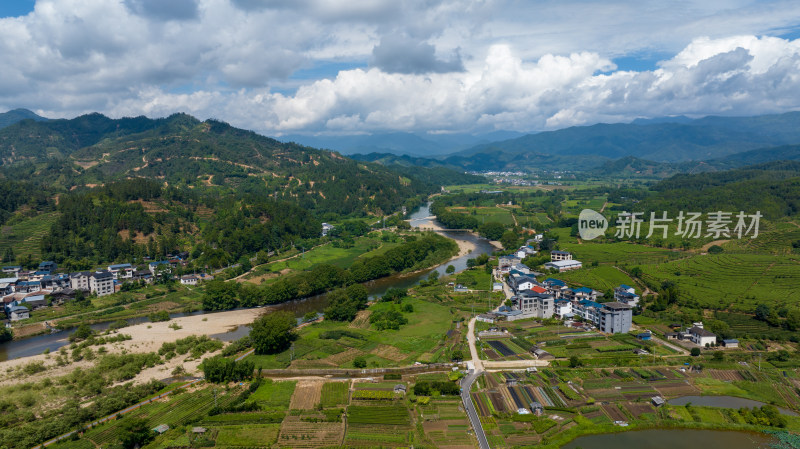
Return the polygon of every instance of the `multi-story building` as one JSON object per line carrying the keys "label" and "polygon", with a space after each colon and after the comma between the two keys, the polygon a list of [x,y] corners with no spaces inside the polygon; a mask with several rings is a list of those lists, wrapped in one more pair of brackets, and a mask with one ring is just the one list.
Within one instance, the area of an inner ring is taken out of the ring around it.
{"label": "multi-story building", "polygon": [[112,273],[108,271],[98,271],[89,275],[89,287],[90,291],[98,296],[103,296],[111,294],[115,292],[114,283],[114,277]]}
{"label": "multi-story building", "polygon": [[609,333],[627,333],[630,329],[632,321],[632,307],[626,304],[618,302],[610,302],[602,305],[602,307],[599,311],[599,318],[598,327],[602,332]]}

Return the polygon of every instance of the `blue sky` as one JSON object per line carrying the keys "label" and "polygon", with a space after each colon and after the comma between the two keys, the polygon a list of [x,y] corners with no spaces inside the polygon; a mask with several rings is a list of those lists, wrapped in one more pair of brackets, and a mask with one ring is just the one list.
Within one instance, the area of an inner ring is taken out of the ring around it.
{"label": "blue sky", "polygon": [[5,0],[0,3],[0,18],[5,17],[15,17],[25,15],[34,10],[35,0]]}
{"label": "blue sky", "polygon": [[3,0],[0,7],[0,111],[23,107],[49,117],[70,117],[96,111],[114,117],[144,115],[156,117],[182,111],[203,119],[212,117],[267,134],[344,134],[404,131],[424,133],[487,132],[499,130],[526,132],[605,122],[627,122],[639,117],[766,114],[800,109],[800,6],[796,0],[684,0],[679,6],[660,0],[540,0],[531,3],[514,0],[292,0]]}

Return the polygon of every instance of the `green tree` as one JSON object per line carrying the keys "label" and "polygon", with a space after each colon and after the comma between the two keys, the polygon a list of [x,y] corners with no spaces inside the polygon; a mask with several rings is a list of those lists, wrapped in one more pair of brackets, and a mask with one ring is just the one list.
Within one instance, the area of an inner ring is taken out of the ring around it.
{"label": "green tree", "polygon": [[516,233],[512,230],[506,230],[502,235],[500,239],[501,243],[505,249],[509,249],[516,248],[519,243],[519,239]]}
{"label": "green tree", "polygon": [[489,222],[480,226],[478,229],[479,234],[484,237],[490,240],[499,240],[503,235],[506,230],[506,226],[501,223],[497,222]]}
{"label": "green tree", "polygon": [[367,365],[366,360],[364,356],[357,356],[353,361],[353,366],[356,368],[366,368]]}
{"label": "green tree", "polygon": [[446,271],[447,274],[451,274],[455,272],[455,268],[452,264],[447,266]]}
{"label": "green tree", "polygon": [[572,368],[576,368],[582,366],[583,364],[582,362],[577,355],[573,355],[569,357],[569,366]]}
{"label": "green tree", "polygon": [[722,362],[725,360],[725,356],[723,352],[719,350],[715,351],[712,357],[713,360],[717,362]]}
{"label": "green tree", "polygon": [[696,357],[700,355],[701,353],[701,352],[700,348],[694,347],[696,348],[692,348],[690,352],[691,354],[691,356]]}
{"label": "green tree", "polygon": [[15,255],[12,247],[10,246],[6,248],[4,252],[2,261],[5,263],[7,262],[11,262],[15,260]]}
{"label": "green tree", "polygon": [[239,284],[235,282],[225,282],[219,279],[215,279],[207,283],[205,294],[203,298],[203,306],[204,310],[227,310],[235,308],[238,304],[237,297],[237,291]]}
{"label": "green tree", "polygon": [[120,421],[118,437],[123,448],[128,449],[132,449],[142,447],[155,437],[155,432],[150,429],[145,418],[134,417],[125,417]]}
{"label": "green tree", "polygon": [[0,327],[0,343],[1,343],[13,340],[13,333],[11,329],[4,326]]}
{"label": "green tree", "polygon": [[251,326],[250,337],[256,354],[273,354],[281,352],[287,349],[294,337],[293,329],[296,327],[296,321],[293,315],[289,312],[282,311],[267,314],[255,320]]}

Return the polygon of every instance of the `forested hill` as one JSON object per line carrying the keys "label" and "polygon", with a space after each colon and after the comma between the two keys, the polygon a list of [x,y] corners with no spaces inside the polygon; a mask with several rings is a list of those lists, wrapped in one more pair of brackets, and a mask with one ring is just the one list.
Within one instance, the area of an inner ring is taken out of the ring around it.
{"label": "forested hill", "polygon": [[654,195],[644,199],[637,209],[648,211],[668,211],[674,213],[681,211],[716,211],[753,213],[759,210],[765,218],[774,218],[797,215],[800,211],[800,161],[776,161],[732,170],[691,175],[681,174],[664,180],[653,186]]}
{"label": "forested hill", "polygon": [[2,173],[6,178],[46,184],[51,187],[67,190],[82,186],[101,185],[111,181],[134,177],[156,178],[170,186],[258,196],[287,201],[321,214],[382,214],[394,212],[410,198],[437,190],[440,184],[427,173],[399,173],[377,164],[354,161],[334,153],[279,141],[214,120],[202,122],[183,113],[161,119],[137,118],[111,119],[99,114],[90,114],[73,119],[38,122],[27,120],[0,130],[0,159],[3,163]]}
{"label": "forested hill", "polygon": [[0,129],[4,128],[24,120],[29,119],[36,121],[45,121],[49,119],[40,116],[29,110],[25,109],[15,109],[4,113],[0,113]]}

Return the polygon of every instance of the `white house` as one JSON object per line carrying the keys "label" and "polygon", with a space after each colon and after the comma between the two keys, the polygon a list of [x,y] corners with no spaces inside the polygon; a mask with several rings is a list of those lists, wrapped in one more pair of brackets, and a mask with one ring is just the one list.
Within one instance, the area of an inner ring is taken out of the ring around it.
{"label": "white house", "polygon": [[559,261],[571,260],[574,258],[573,257],[571,253],[564,251],[555,250],[551,251],[551,260],[552,262]]}
{"label": "white house", "polygon": [[112,274],[115,279],[129,279],[133,277],[133,273],[134,269],[130,263],[125,263],[123,264],[117,264],[108,266],[108,271]]}
{"label": "white house", "polygon": [[89,290],[89,280],[90,272],[77,272],[70,274],[70,278],[71,288],[75,290]]}
{"label": "white house", "polygon": [[548,269],[555,269],[561,272],[573,270],[582,268],[582,262],[575,260],[560,260],[558,261],[548,262],[544,264],[544,267]]}
{"label": "white house", "polygon": [[180,279],[180,283],[184,285],[196,285],[198,281],[198,277],[194,275],[182,275]]}
{"label": "white house", "polygon": [[686,333],[689,337],[691,341],[700,346],[710,345],[716,343],[716,335],[709,331],[704,329],[702,322],[695,322],[691,328],[687,329]]}
{"label": "white house", "polygon": [[640,297],[635,293],[635,289],[633,287],[623,284],[614,289],[614,297],[615,301],[624,303],[632,306],[636,306],[638,304]]}
{"label": "white house", "polygon": [[335,227],[333,225],[326,223],[322,223],[322,229],[321,234],[323,237],[328,235],[327,234]]}

